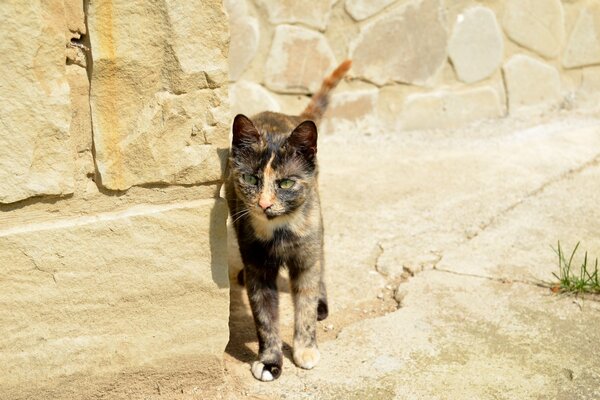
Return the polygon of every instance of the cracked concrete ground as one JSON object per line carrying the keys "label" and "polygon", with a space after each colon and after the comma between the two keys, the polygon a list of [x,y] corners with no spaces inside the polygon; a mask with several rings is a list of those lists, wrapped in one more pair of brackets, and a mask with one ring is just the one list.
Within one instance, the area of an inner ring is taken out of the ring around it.
{"label": "cracked concrete ground", "polygon": [[225,359],[230,386],[224,398],[291,399],[600,399],[600,299],[589,295],[585,298],[553,294],[546,286],[557,271],[557,260],[551,248],[558,240],[569,250],[577,241],[594,256],[600,256],[600,118],[564,116],[527,123],[507,120],[456,131],[400,132],[370,136],[353,133],[320,138],[321,188],[326,234],[326,261],[331,317],[319,324],[321,363],[311,371],[297,369],[291,360],[293,314],[285,276],[281,276],[281,327],[286,356],[282,378],[270,384],[253,379],[248,366],[256,358],[257,344],[245,292],[233,279],[240,264],[233,251],[231,262],[231,337]]}

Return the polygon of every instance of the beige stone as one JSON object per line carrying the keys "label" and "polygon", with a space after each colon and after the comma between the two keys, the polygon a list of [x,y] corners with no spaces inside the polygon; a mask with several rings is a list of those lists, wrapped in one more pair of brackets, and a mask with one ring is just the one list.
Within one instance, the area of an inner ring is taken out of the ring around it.
{"label": "beige stone", "polygon": [[64,0],[64,11],[65,15],[66,27],[72,36],[76,38],[80,38],[82,34],[86,34],[85,18],[84,9],[83,10],[84,4],[81,0]]}
{"label": "beige stone", "polygon": [[555,68],[543,62],[522,54],[517,54],[509,59],[503,66],[503,70],[507,93],[509,110],[510,114],[522,111],[543,111],[557,107],[562,101],[560,74]]}
{"label": "beige stone", "polygon": [[123,190],[135,185],[164,183],[175,184],[197,184],[221,179],[229,126],[229,118],[226,88],[214,89],[227,82],[227,19],[220,2],[215,0],[210,2],[168,3],[166,9],[158,9],[152,4],[141,2],[127,2],[106,4],[90,3],[88,23],[94,60],[90,97],[97,167],[101,176],[101,184],[108,189]]}
{"label": "beige stone", "polygon": [[[229,36],[227,25],[227,17],[222,6],[222,2],[215,0],[190,0],[183,2],[166,0],[165,4],[168,12],[164,17],[169,17],[163,23],[169,22],[172,34],[168,39],[174,50],[182,73],[193,76],[195,74],[206,75],[206,78],[211,86],[222,84],[227,81],[227,72],[224,66],[228,54]],[[139,50],[145,50],[146,46]]]}
{"label": "beige stone", "polygon": [[[218,368],[228,339],[228,286],[226,252],[226,208],[224,200],[211,199],[159,206],[141,205],[121,211],[81,217],[57,219],[46,222],[25,224],[11,229],[0,229],[0,275],[0,362],[7,373],[0,381],[0,392],[7,398],[91,398],[96,391],[107,398],[121,398],[135,386],[136,377],[153,376],[153,382],[136,389],[134,399],[156,392],[156,383],[175,379],[179,387],[188,389],[202,382],[202,375],[218,377],[220,369],[202,372],[202,368]],[[108,380],[111,389],[94,387],[101,380]],[[60,392],[59,396],[49,395],[54,391]]]}
{"label": "beige stone", "polygon": [[503,24],[507,34],[512,40],[521,45],[536,52],[544,57],[551,58],[558,56],[562,48],[565,34],[564,29],[564,12],[560,0],[507,0],[504,15]]}
{"label": "beige stone", "polygon": [[335,92],[331,97],[330,103],[319,128],[322,133],[342,133],[350,131],[367,132],[373,132],[379,129],[377,118],[376,109],[379,91],[375,89],[365,89],[343,92]]}
{"label": "beige stone", "polygon": [[291,24],[300,23],[305,25],[322,31],[326,29],[328,24],[332,5],[338,0],[307,0],[303,1],[291,0],[257,0],[257,4],[268,13],[269,21],[273,24],[278,24],[287,23]]}
{"label": "beige stone", "polygon": [[496,118],[503,116],[503,108],[498,95],[496,91],[490,87],[478,87],[480,88],[467,89],[459,91],[452,91],[442,90],[431,93],[415,94],[408,96],[405,101],[401,119],[401,125],[405,129],[456,128],[475,121]]}
{"label": "beige stone", "polygon": [[75,162],[75,171],[74,175],[76,187],[76,192],[86,191],[88,186],[89,179],[95,177],[95,166],[93,156],[93,145],[91,119],[89,103],[89,82],[86,70],[78,65],[66,65],[66,74],[70,88],[70,100],[72,111],[70,129],[70,134],[73,151],[73,158]]}
{"label": "beige stone", "polygon": [[360,21],[370,17],[376,14],[386,7],[391,4],[397,0],[345,0],[345,9],[356,21]]}
{"label": "beige stone", "polygon": [[275,29],[275,34],[265,67],[265,85],[276,92],[291,93],[304,93],[315,92],[319,88],[324,77],[336,67],[336,61],[332,51],[323,35],[314,31],[305,28],[288,25],[280,25]]}
{"label": "beige stone", "polygon": [[250,116],[263,111],[273,111],[278,112],[282,110],[276,98],[270,92],[260,85],[253,82],[242,80],[230,86],[230,92],[229,92],[231,108],[233,115],[240,113]]}
{"label": "beige stone", "polygon": [[223,0],[223,4],[228,15],[231,20],[244,16],[248,15],[248,6],[246,0]]}
{"label": "beige stone", "polygon": [[600,111],[600,66],[582,68],[582,78],[580,84],[574,92],[574,100],[575,104],[578,109],[585,109],[593,111]]}
{"label": "beige stone", "polygon": [[244,16],[229,20],[230,24],[231,42],[228,60],[229,64],[229,75],[230,79],[235,81],[239,79],[244,71],[248,66],[256,55],[260,39],[260,33],[258,19],[248,16]]}
{"label": "beige stone", "polygon": [[423,85],[427,83],[441,67],[446,59],[447,33],[440,14],[442,8],[438,0],[412,0],[401,8],[383,16],[366,25],[353,43],[350,53],[350,57],[354,62],[351,74],[379,85],[395,82],[400,82]]}
{"label": "beige stone", "polygon": [[580,13],[569,39],[568,43],[563,56],[563,66],[570,68],[578,67],[596,64],[600,64],[600,4],[595,2],[589,4],[581,9]]}
{"label": "beige stone", "polygon": [[23,3],[14,2],[0,2],[0,19],[4,22],[0,35],[0,86],[2,93],[0,97],[0,203],[12,203],[32,196],[49,195],[65,195],[73,192],[73,163],[69,133],[71,114],[68,84],[65,73],[65,30],[64,9],[61,2],[36,1]]}
{"label": "beige stone", "polygon": [[453,32],[448,45],[448,53],[459,79],[467,84],[479,81],[491,75],[500,67],[503,56],[503,40],[501,31],[493,11],[485,7],[478,6],[469,9],[458,16]]}
{"label": "beige stone", "polygon": [[591,93],[595,92],[596,94],[600,95],[600,67],[592,67],[588,68],[583,68],[583,75],[581,85],[581,89]]}

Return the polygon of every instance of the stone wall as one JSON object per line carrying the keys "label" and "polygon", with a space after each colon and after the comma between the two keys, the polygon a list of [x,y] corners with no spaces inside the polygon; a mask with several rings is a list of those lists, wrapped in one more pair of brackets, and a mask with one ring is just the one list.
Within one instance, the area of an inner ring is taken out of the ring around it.
{"label": "stone wall", "polygon": [[350,129],[368,132],[460,127],[481,120],[513,116],[519,118],[568,110],[597,111],[600,98],[600,3],[596,0],[316,0],[300,2],[292,0],[226,0],[232,37],[230,60],[231,99],[233,112],[252,113],[266,109],[298,114],[309,100],[306,95],[317,88],[323,76],[344,59],[351,58],[354,63],[347,80],[337,90],[322,128],[327,132],[341,132]]}
{"label": "stone wall", "polygon": [[226,205],[219,195],[228,144],[229,108],[227,98],[227,58],[229,37],[226,14],[219,0],[154,1],[13,0],[0,2],[0,55],[0,289],[0,399],[119,398],[151,398],[170,391],[178,393],[202,392],[202,388],[218,386],[222,379],[222,355],[228,339],[228,283],[226,259]]}

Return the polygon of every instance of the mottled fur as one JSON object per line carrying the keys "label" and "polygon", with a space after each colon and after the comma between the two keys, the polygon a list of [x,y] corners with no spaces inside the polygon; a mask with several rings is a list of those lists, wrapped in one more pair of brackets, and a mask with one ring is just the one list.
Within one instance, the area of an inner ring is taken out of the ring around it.
{"label": "mottled fur", "polygon": [[[323,229],[317,181],[318,169],[316,157],[317,145],[317,128],[313,120],[318,120],[325,111],[329,91],[333,89],[351,66],[347,60],[326,80],[305,111],[299,116],[290,116],[278,113],[264,112],[249,118],[237,115],[233,124],[233,138],[226,189],[229,209],[237,236],[244,267],[240,281],[245,283],[256,327],[259,344],[259,360],[252,365],[252,373],[258,380],[269,381],[279,377],[283,362],[278,325],[278,293],[276,279],[280,268],[287,265],[295,312],[295,321],[293,359],[298,366],[309,369],[317,364],[320,356],[316,340],[316,321],[326,318],[328,313],[326,290],[323,281]],[[286,187],[287,180],[293,180],[293,186]]]}

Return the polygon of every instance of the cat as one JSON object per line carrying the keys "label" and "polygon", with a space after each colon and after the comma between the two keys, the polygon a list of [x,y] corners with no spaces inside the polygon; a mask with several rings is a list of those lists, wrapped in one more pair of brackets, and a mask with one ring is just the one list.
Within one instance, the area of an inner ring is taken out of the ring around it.
{"label": "cat", "polygon": [[254,377],[262,381],[271,381],[278,378],[282,371],[283,356],[278,324],[278,293],[276,281],[280,268],[287,265],[294,308],[294,322],[293,359],[296,365],[305,369],[312,369],[319,362],[320,356],[316,340],[316,322],[328,316],[327,294],[323,278],[323,227],[318,189],[317,142],[317,125],[328,105],[330,91],[334,89],[350,68],[352,61],[346,60],[327,78],[304,111],[297,117],[274,112],[263,112],[249,118],[239,113],[234,119],[232,129],[233,134],[226,186],[226,196],[244,267],[237,279],[246,286],[259,343],[258,360],[253,363],[251,370]]}

